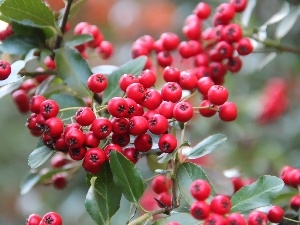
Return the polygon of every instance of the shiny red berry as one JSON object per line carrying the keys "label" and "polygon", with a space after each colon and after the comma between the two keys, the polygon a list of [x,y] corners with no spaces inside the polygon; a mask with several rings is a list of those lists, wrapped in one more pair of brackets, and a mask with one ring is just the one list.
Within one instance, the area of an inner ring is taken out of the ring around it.
{"label": "shiny red berry", "polygon": [[161,96],[164,101],[177,102],[181,99],[182,95],[182,89],[180,85],[178,83],[174,82],[168,82],[164,84],[161,90]]}
{"label": "shiny red berry", "polygon": [[136,164],[138,162],[139,156],[139,151],[136,151],[138,150],[134,147],[127,147],[123,149],[123,155],[129,160],[133,163]]}
{"label": "shiny red berry", "polygon": [[30,214],[32,215],[28,215],[30,216],[28,217],[26,225],[39,225],[41,220],[42,220],[42,217],[40,215],[36,214]]}
{"label": "shiny red berry", "polygon": [[228,91],[224,86],[218,85],[213,85],[208,91],[207,95],[208,99],[212,104],[217,105],[221,105],[225,103],[227,101],[228,97]]}
{"label": "shiny red berry", "polygon": [[176,120],[183,123],[189,121],[193,116],[193,109],[191,104],[187,102],[178,102],[174,107],[173,111],[173,115]]}
{"label": "shiny red berry", "polygon": [[153,143],[151,135],[150,135],[146,133],[144,134],[142,134],[136,137],[134,141],[134,147],[135,147],[137,151],[142,152],[149,152],[147,151],[151,150]]}
{"label": "shiny red berry", "polygon": [[172,197],[170,193],[167,192],[163,192],[159,194],[157,198],[158,202],[157,202],[159,207],[163,208],[168,207],[172,206],[171,205]]}
{"label": "shiny red berry", "polygon": [[7,62],[3,60],[0,60],[0,80],[4,80],[8,78],[11,73],[11,67],[10,63]]}
{"label": "shiny red berry", "polygon": [[31,112],[38,113],[40,113],[40,106],[42,102],[46,100],[46,98],[44,96],[40,95],[34,95],[30,100],[29,104],[29,108]]}
{"label": "shiny red berry", "polygon": [[190,207],[190,212],[193,217],[199,220],[203,220],[207,218],[208,217],[210,213],[210,209],[208,204],[206,202],[202,201],[195,201]]}
{"label": "shiny red berry", "polygon": [[57,101],[51,100],[50,99],[42,102],[40,106],[40,112],[42,116],[46,119],[57,116],[59,111],[59,105],[55,102]]}
{"label": "shiny red berry", "polygon": [[163,134],[159,139],[159,140],[158,144],[159,148],[162,152],[169,153],[173,152],[177,147],[177,141],[176,137],[171,134]]}
{"label": "shiny red berry", "polygon": [[269,211],[267,215],[269,221],[273,223],[280,223],[283,219],[284,215],[284,211],[281,207],[277,206],[272,206],[272,207]]}
{"label": "shiny red berry", "polygon": [[96,119],[95,119],[91,125],[90,129],[97,138],[102,139],[106,138],[111,132],[112,130],[112,125],[110,121],[106,118],[105,117],[101,117]]}
{"label": "shiny red berry", "polygon": [[194,180],[190,187],[190,192],[191,194],[195,199],[200,201],[203,200],[207,199],[210,196],[211,190],[210,184],[205,180]]}
{"label": "shiny red berry", "polygon": [[211,201],[210,206],[210,210],[213,212],[217,214],[223,215],[229,213],[231,209],[231,203],[230,198],[224,195],[216,195]]}
{"label": "shiny red berry", "polygon": [[42,220],[41,220],[39,225],[62,225],[62,219],[60,215],[58,213],[54,212],[49,212],[45,214],[42,218]]}
{"label": "shiny red berry", "polygon": [[94,92],[95,93],[99,93],[103,92],[106,88],[108,84],[108,81],[106,77],[102,74],[94,74],[90,76],[87,81],[87,85],[90,91]]}
{"label": "shiny red berry", "polygon": [[151,183],[151,186],[153,190],[156,194],[160,194],[164,192],[168,192],[172,185],[171,179],[166,176],[162,175],[157,175],[159,176],[154,177]]}
{"label": "shiny red berry", "polygon": [[196,7],[193,12],[200,20],[204,20],[208,18],[209,17],[211,13],[211,9],[210,5],[204,2],[200,2]]}
{"label": "shiny red berry", "polygon": [[154,86],[154,85],[156,81],[156,74],[151,70],[147,69],[143,71],[138,77],[139,83],[143,85],[145,88],[149,88],[153,86]]}
{"label": "shiny red berry", "polygon": [[83,132],[80,129],[74,128],[68,131],[65,136],[65,143],[71,148],[79,148],[84,145],[85,140],[85,136]]}
{"label": "shiny red berry", "polygon": [[129,133],[132,135],[140,135],[146,133],[149,127],[149,124],[146,118],[142,116],[133,116],[129,121]]}
{"label": "shiny red berry", "polygon": [[228,215],[227,214],[226,221],[227,223],[225,224],[232,225],[247,225],[247,222],[245,218],[242,214],[238,213],[232,213]]}
{"label": "shiny red berry", "polygon": [[106,157],[105,153],[102,149],[98,148],[90,148],[86,153],[82,164],[83,168],[87,171],[93,174],[95,174],[99,172],[101,170],[102,166],[106,159]]}
{"label": "shiny red berry", "polygon": [[51,117],[45,121],[44,128],[44,133],[50,136],[51,137],[58,137],[63,133],[64,125],[64,124],[60,118],[55,117]]}
{"label": "shiny red berry", "polygon": [[121,153],[123,153],[122,150],[122,148],[117,144],[108,144],[104,149],[105,154],[107,162],[109,160],[111,151],[117,151]]}
{"label": "shiny red berry", "polygon": [[27,113],[29,110],[29,101],[30,103],[29,97],[26,91],[22,90],[23,89],[18,89],[12,93],[12,98],[17,107],[18,111],[22,113]]}
{"label": "shiny red berry", "polygon": [[56,69],[56,64],[54,60],[55,59],[53,59],[49,56],[48,56],[44,59],[44,63],[47,68],[55,70],[53,69]]}
{"label": "shiny red berry", "polygon": [[108,112],[113,116],[119,118],[119,117],[123,117],[127,115],[128,105],[128,104],[124,98],[119,97],[115,97],[111,99],[110,99],[108,103],[107,108]]}
{"label": "shiny red berry", "polygon": [[82,126],[88,126],[92,124],[92,123],[95,119],[96,118],[94,113],[90,108],[86,107],[81,107],[75,114],[75,119],[78,124]]}
{"label": "shiny red berry", "polygon": [[175,67],[172,67],[168,66],[164,69],[163,73],[163,77],[166,82],[179,82],[180,78],[180,70]]}
{"label": "shiny red berry", "polygon": [[231,102],[227,102],[225,103],[219,107],[219,116],[222,121],[231,122],[229,121],[234,121],[237,117],[237,108],[235,104],[236,103]]}
{"label": "shiny red berry", "polygon": [[268,223],[268,219],[266,214],[260,211],[252,211],[248,216],[247,222],[248,220],[248,225],[266,225]]}

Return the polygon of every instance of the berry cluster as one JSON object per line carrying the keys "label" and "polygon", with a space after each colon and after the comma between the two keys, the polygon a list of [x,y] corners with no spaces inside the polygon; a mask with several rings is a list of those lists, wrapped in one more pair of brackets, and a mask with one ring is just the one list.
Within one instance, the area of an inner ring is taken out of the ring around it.
{"label": "berry cluster", "polygon": [[28,217],[26,225],[62,225],[62,219],[60,215],[58,213],[54,212],[47,212],[42,218],[40,215],[36,214],[32,214]]}
{"label": "berry cluster", "polygon": [[167,177],[163,175],[158,175],[152,180],[151,185],[152,188],[155,193],[158,194],[158,197],[154,199],[157,201],[158,206],[162,208],[169,207],[171,206],[171,202],[172,198],[170,192],[169,192],[172,185],[172,184],[171,180]]}
{"label": "berry cluster", "polygon": [[224,195],[217,195],[211,198],[210,203],[206,203],[211,194],[211,189],[210,185],[207,181],[203,180],[195,180],[190,187],[190,192],[193,197],[196,201],[190,206],[190,212],[193,217],[199,220],[204,220],[204,225],[215,224],[224,224],[256,225],[267,224],[269,221],[273,223],[278,223],[282,221],[284,214],[283,209],[278,206],[273,206],[266,215],[264,212],[255,210],[250,213],[246,219],[242,214],[235,212],[230,214],[231,206],[231,201],[229,197]]}

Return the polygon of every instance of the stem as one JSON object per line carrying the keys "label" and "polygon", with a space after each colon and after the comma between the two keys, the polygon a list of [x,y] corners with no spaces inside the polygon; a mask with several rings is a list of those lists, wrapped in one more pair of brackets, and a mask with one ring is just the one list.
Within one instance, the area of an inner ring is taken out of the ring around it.
{"label": "stem", "polygon": [[[67,22],[73,0],[68,0],[67,3],[62,20],[61,26],[60,29],[62,34],[61,35],[57,35],[56,41],[54,47],[54,49],[56,49],[60,48],[61,44],[63,40],[63,35],[65,31],[65,29]],[[52,52],[51,57],[54,58],[54,54],[56,53]]]}
{"label": "stem", "polygon": [[128,225],[138,225],[145,221],[149,218],[153,216],[154,215],[163,213],[168,214],[170,210],[169,208],[161,208],[163,209],[159,209],[151,212],[146,213],[134,220],[127,224]]}
{"label": "stem", "polygon": [[56,71],[50,70],[45,70],[47,71],[39,72],[30,72],[20,71],[19,74],[23,76],[27,76],[32,77],[43,75],[55,75],[57,74]]}
{"label": "stem", "polygon": [[299,223],[299,221],[295,220],[285,217],[282,218],[284,219],[295,223]]}
{"label": "stem", "polygon": [[70,110],[77,110],[83,107],[67,107],[69,108],[65,108],[58,111],[60,112],[64,112]]}
{"label": "stem", "polygon": [[194,96],[197,92],[198,91],[195,91],[193,92],[188,96],[182,99],[181,101],[185,101],[190,98]]}

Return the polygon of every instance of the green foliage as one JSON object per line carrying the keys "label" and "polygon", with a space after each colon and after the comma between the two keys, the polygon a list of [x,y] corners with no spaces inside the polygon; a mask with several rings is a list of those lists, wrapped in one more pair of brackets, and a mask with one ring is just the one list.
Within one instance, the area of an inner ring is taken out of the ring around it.
{"label": "green foliage", "polygon": [[30,50],[34,48],[38,47],[38,43],[36,39],[32,39],[31,37],[27,37],[22,35],[16,36],[15,35],[5,39],[0,46],[0,51],[10,54],[24,55],[25,54]]}
{"label": "green foliage", "polygon": [[257,181],[250,185],[244,187],[234,194],[231,199],[232,205],[231,212],[238,212],[245,213],[257,208],[270,205],[272,201],[278,194],[282,189],[284,185],[283,181],[279,178],[273,176],[265,175],[261,177]]}
{"label": "green foliage", "polygon": [[47,147],[43,145],[44,146],[37,147],[29,156],[28,160],[28,164],[32,169],[36,169],[37,168],[47,161],[55,152],[55,151],[50,149]]}
{"label": "green foliage", "polygon": [[120,202],[122,193],[120,189],[114,182],[112,173],[108,163],[106,163],[96,177],[91,178],[91,185],[88,192],[86,197],[85,204],[87,210],[90,215],[95,222],[100,225],[110,224],[110,220],[113,215],[117,212],[120,206]]}
{"label": "green foliage", "polygon": [[113,175],[113,179],[117,186],[120,188],[124,195],[127,200],[133,203],[138,204],[140,199],[143,194],[145,189],[146,189],[146,185],[144,184],[143,179],[139,171],[132,162],[131,162],[122,154],[116,151],[112,151],[110,155],[110,164]]}
{"label": "green foliage", "polygon": [[87,34],[82,34],[84,35],[80,35],[74,36],[70,39],[64,43],[64,46],[68,47],[72,47],[86,43],[94,39],[93,38],[91,35]]}
{"label": "green foliage", "polygon": [[90,94],[87,88],[86,83],[89,77],[92,73],[87,63],[78,52],[74,49],[69,48],[65,47],[67,48],[62,48],[55,50],[55,60],[58,74],[64,81],[77,95],[82,97],[89,96]]}
{"label": "green foliage", "polygon": [[132,74],[136,76],[140,74],[142,71],[145,65],[147,58],[146,56],[141,56],[137,58],[132,60],[131,60],[125,64],[119,67],[120,68],[111,73],[108,77],[108,85],[103,95],[103,103],[108,102],[111,98],[119,96],[122,96],[122,92],[120,88],[119,87],[119,78],[124,74]]}

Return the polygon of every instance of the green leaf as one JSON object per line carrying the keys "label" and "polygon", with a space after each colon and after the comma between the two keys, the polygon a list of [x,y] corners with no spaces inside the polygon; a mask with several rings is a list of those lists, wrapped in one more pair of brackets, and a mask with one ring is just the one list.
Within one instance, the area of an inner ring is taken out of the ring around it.
{"label": "green leaf", "polygon": [[42,165],[48,159],[55,153],[55,151],[50,149],[49,148],[45,146],[43,146],[36,148],[29,156],[28,161],[28,165],[33,169],[35,169]]}
{"label": "green leaf", "polygon": [[0,51],[4,52],[8,54],[14,54],[21,55],[25,54],[32,49],[37,47],[37,40],[26,36],[17,36],[13,35],[5,39],[0,46]]}
{"label": "green leaf", "polygon": [[86,0],[79,0],[77,1],[73,4],[72,5],[70,10],[70,14],[69,18],[71,18],[75,16],[81,9]]}
{"label": "green leaf", "polygon": [[214,134],[216,135],[212,135],[206,138],[197,144],[197,145],[190,149],[190,151],[184,154],[190,159],[195,159],[206,155],[219,148],[227,139],[227,138],[225,135],[221,134]]}
{"label": "green leaf", "polygon": [[284,182],[281,179],[274,176],[264,175],[255,182],[250,185],[246,186],[242,188],[233,195],[231,199],[232,205],[231,212],[236,212],[245,213],[257,208],[270,205],[273,199],[275,198],[279,191],[281,191],[284,186]]}
{"label": "green leaf", "polygon": [[200,224],[199,221],[198,221],[192,217],[190,213],[179,213],[163,218],[161,218],[155,221],[153,225],[165,225],[170,222],[174,222],[175,221],[183,225],[191,225]]}
{"label": "green leaf", "polygon": [[67,48],[62,48],[55,51],[55,60],[58,74],[70,88],[72,88],[79,96],[84,97],[89,95],[90,93],[86,87],[86,83],[89,77],[92,73],[86,61],[82,57],[75,49]]}
{"label": "green leaf", "polygon": [[[25,62],[23,60],[19,60],[11,64],[11,73],[8,78],[2,81],[0,81],[0,87],[5,85],[10,84],[17,82],[18,82],[19,85],[23,79],[23,77],[21,77],[17,74],[24,68],[25,64]],[[1,93],[0,95],[1,97]]]}
{"label": "green leaf", "polygon": [[247,27],[250,21],[252,14],[253,11],[256,5],[257,0],[248,0],[248,3],[246,8],[242,14],[241,21],[241,25],[242,23],[243,27]]}
{"label": "green leaf", "polygon": [[110,164],[113,175],[114,182],[115,182],[117,186],[121,189],[126,199],[131,202],[138,204],[138,203],[146,188],[146,186],[143,182],[143,179],[140,172],[131,161],[130,161],[122,154],[116,151],[112,151],[110,157]]}
{"label": "green leaf", "polygon": [[5,17],[9,18],[13,21],[20,23],[24,25],[36,27],[48,27],[57,32],[60,30],[56,26],[55,17],[51,10],[40,0],[5,0],[0,6],[0,11]]}
{"label": "green leaf", "polygon": [[164,153],[160,154],[157,158],[157,162],[160,163],[165,163],[172,159],[176,153],[178,151],[174,151],[171,153]]}
{"label": "green leaf", "polygon": [[113,72],[118,69],[118,67],[113,65],[102,65],[98,66],[91,68],[92,72],[95,73],[99,73],[105,75],[109,75]]}
{"label": "green leaf", "polygon": [[98,176],[91,179],[91,185],[88,192],[86,197],[85,204],[86,209],[94,221],[98,224],[109,224],[110,219],[118,210],[120,206],[120,202],[122,195],[121,190],[115,185],[111,171],[108,163],[106,163],[101,170],[97,175]]}
{"label": "green leaf", "polygon": [[167,167],[167,163],[165,163],[163,164],[158,162],[157,160],[157,156],[154,152],[154,154],[149,154],[147,157],[147,164],[150,170],[153,172],[157,169],[166,169]]}
{"label": "green leaf", "polygon": [[[195,200],[191,195],[189,190],[191,185],[195,180],[200,179],[208,181],[210,184],[210,182],[203,169],[197,165],[192,163],[186,162],[182,164],[178,167],[177,173],[177,177],[179,189],[181,194],[186,201],[190,204],[192,204]],[[216,193],[215,192],[212,186],[212,194]]]}
{"label": "green leaf", "polygon": [[16,22],[11,22],[14,33],[12,34],[19,36],[24,36],[35,39],[36,40],[41,43],[44,43],[46,39],[45,33],[44,33],[43,29],[35,27],[29,26],[24,25]]}
{"label": "green leaf", "polygon": [[[13,91],[17,89],[21,84],[23,82],[24,78],[20,78],[20,79],[16,81],[14,80],[15,82],[14,83],[6,84],[2,87],[1,87],[0,88],[0,99],[8,94],[9,94]],[[0,85],[1,86],[1,84]]]}
{"label": "green leaf", "polygon": [[289,13],[290,11],[290,6],[288,2],[284,2],[280,10],[276,13],[271,16],[262,26],[267,26],[278,22],[285,18]]}
{"label": "green leaf", "polygon": [[74,36],[70,39],[64,43],[64,46],[71,47],[80,45],[88,42],[94,39],[93,38],[91,35],[87,34],[82,34],[84,35],[78,35]]}
{"label": "green leaf", "polygon": [[119,80],[122,75],[128,73],[128,74],[132,74],[136,76],[140,74],[142,72],[146,62],[147,58],[146,56],[141,56],[137,58],[132,60],[131,60],[125,64],[119,67],[120,68],[111,73],[108,77],[108,85],[106,89],[103,94],[103,101],[104,103],[109,101],[112,97],[122,96],[122,91],[119,87]]}

